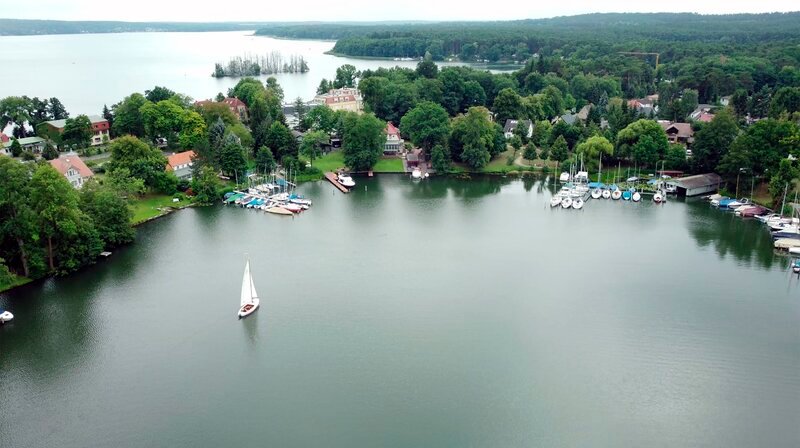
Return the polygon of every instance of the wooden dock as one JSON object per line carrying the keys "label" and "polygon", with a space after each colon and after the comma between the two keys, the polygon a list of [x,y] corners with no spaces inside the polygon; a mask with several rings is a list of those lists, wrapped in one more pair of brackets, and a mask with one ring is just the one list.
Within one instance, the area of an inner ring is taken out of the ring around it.
{"label": "wooden dock", "polygon": [[343,193],[349,193],[349,189],[344,186],[339,182],[335,173],[331,172],[327,172],[323,174],[327,180]]}

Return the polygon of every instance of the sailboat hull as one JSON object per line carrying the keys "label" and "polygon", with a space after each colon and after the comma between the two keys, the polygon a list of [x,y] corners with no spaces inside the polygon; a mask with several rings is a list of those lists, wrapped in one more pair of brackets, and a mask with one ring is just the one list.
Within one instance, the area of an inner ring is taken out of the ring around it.
{"label": "sailboat hull", "polygon": [[260,303],[260,299],[254,299],[252,304],[246,304],[242,306],[238,312],[238,317],[243,318],[251,314],[256,311]]}

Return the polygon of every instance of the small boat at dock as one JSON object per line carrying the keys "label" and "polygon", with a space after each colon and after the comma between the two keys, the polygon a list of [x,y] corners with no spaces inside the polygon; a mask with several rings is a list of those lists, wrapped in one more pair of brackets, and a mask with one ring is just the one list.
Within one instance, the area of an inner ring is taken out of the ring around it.
{"label": "small boat at dock", "polygon": [[560,174],[559,181],[559,182],[563,183],[571,181],[570,180],[570,173],[568,172],[563,172]]}
{"label": "small boat at dock", "polygon": [[559,196],[553,196],[550,201],[550,206],[553,207],[557,207],[561,204],[562,200],[563,199]]}
{"label": "small boat at dock", "polygon": [[577,198],[573,201],[572,202],[572,208],[578,210],[582,209],[584,205],[584,203],[583,199],[579,198]]}
{"label": "small boat at dock", "polygon": [[635,202],[639,202],[641,199],[641,195],[638,191],[634,191],[631,197],[632,201]]}
{"label": "small boat at dock", "polygon": [[792,248],[800,248],[800,239],[795,239],[783,238],[775,241],[774,244],[775,249],[784,250],[788,250]]}
{"label": "small boat at dock", "polygon": [[602,198],[604,199],[608,199],[612,197],[612,192],[608,189],[603,189],[601,193]]}
{"label": "small boat at dock", "polygon": [[277,206],[273,205],[264,209],[267,213],[289,216],[293,215],[295,214],[291,211],[281,206]]}
{"label": "small boat at dock", "polygon": [[800,259],[794,259],[792,263],[792,271],[797,274],[800,274]]}
{"label": "small boat at dock", "polygon": [[355,182],[353,180],[351,176],[345,173],[339,173],[337,176],[337,181],[343,186],[347,188],[352,188],[355,186]]}
{"label": "small boat at dock", "polygon": [[571,198],[569,197],[564,197],[561,202],[561,204],[562,208],[567,209],[571,207],[573,202]]}
{"label": "small boat at dock", "polygon": [[1,309],[0,310],[0,324],[2,324],[10,321],[13,320],[14,316],[11,312]]}
{"label": "small boat at dock", "polygon": [[594,199],[599,199],[602,197],[603,193],[603,191],[607,191],[605,190],[601,191],[600,188],[595,188],[591,190],[591,197]]}

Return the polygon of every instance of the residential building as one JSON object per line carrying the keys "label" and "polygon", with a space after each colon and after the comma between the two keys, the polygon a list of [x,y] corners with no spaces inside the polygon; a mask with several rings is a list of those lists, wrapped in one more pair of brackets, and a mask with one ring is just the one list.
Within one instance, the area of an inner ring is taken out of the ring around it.
{"label": "residential building", "polygon": [[[110,140],[110,126],[108,121],[104,118],[98,115],[89,115],[88,117],[92,126],[93,135],[90,144],[93,146],[99,145]],[[60,120],[53,120],[45,122],[49,129],[48,130],[62,135],[66,123],[66,119],[62,119]]]}
{"label": "residential building", "polygon": [[79,156],[75,155],[66,155],[49,161],[50,164],[60,173],[65,176],[70,183],[76,188],[81,188],[86,181],[93,176],[93,172],[86,166]]}
{"label": "residential building", "polygon": [[672,143],[680,143],[686,145],[690,145],[694,142],[693,135],[694,132],[690,123],[682,123],[659,120],[658,122],[667,134],[668,140]]}
{"label": "residential building", "polygon": [[515,129],[519,126],[523,126],[524,129],[526,129],[526,134],[527,138],[531,138],[533,134],[533,123],[529,120],[519,120],[507,119],[504,126],[504,135],[507,140],[513,137]]}
{"label": "residential building", "polygon": [[[23,151],[29,151],[36,155],[40,155],[44,149],[46,144],[46,140],[39,137],[27,137],[23,138],[17,139]],[[4,139],[0,138],[2,141],[2,150],[0,152],[6,155],[11,155],[11,151],[10,149],[11,145],[14,140],[9,138],[3,134],[6,138]]]}
{"label": "residential building", "polygon": [[658,100],[658,95],[650,95],[646,97],[641,99],[632,99],[627,102],[629,108],[636,110],[638,115],[645,116],[655,116],[658,112],[658,108],[657,104]]}
{"label": "residential building", "polygon": [[10,147],[10,138],[5,134],[1,132],[0,133],[0,154],[5,155],[10,155],[10,150],[6,150],[6,145],[8,142]]}
{"label": "residential building", "polygon": [[316,96],[313,102],[319,105],[325,105],[335,111],[338,110],[342,110],[354,112],[361,112],[363,109],[363,104],[360,92],[355,88],[344,88],[340,89],[331,89],[328,93]]}
{"label": "residential building", "polygon": [[402,151],[404,145],[404,141],[400,135],[399,129],[393,125],[393,123],[389,122],[387,123],[386,132],[387,135],[386,140],[384,147],[384,154],[396,154]]}
{"label": "residential building", "polygon": [[196,101],[193,105],[200,107],[211,104],[223,104],[227,106],[232,113],[242,121],[246,121],[248,117],[248,112],[247,107],[245,103],[239,99],[234,97],[228,97],[223,100],[219,103],[211,100],[206,100]]}
{"label": "residential building", "polygon": [[193,158],[194,160],[195,154],[192,150],[173,154],[167,157],[167,164],[166,171],[171,171],[180,179],[191,180],[192,176]]}
{"label": "residential building", "polygon": [[707,104],[699,104],[697,108],[690,114],[690,118],[696,121],[710,122],[714,115],[712,112],[714,106]]}

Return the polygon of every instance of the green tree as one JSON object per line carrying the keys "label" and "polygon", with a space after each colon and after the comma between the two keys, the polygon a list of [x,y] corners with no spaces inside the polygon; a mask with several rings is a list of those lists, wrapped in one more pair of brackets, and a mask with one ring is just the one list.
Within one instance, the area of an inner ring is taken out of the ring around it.
{"label": "green tree", "polygon": [[145,98],[151,102],[156,103],[167,100],[171,98],[177,94],[173,91],[165,87],[160,86],[156,86],[150,90],[145,90]]}
{"label": "green tree", "polygon": [[751,96],[749,104],[749,112],[753,118],[759,118],[766,117],[769,112],[771,102],[772,92],[768,85],[764,85],[761,89],[756,92]]}
{"label": "green tree", "polygon": [[577,145],[576,150],[578,153],[584,156],[585,160],[595,160],[602,155],[611,156],[613,155],[613,146],[605,137],[599,136],[594,136],[589,138],[585,141]]}
{"label": "green tree", "polygon": [[706,124],[693,135],[695,140],[692,149],[692,162],[695,171],[701,173],[714,171],[723,157],[727,154],[728,150],[740,131],[735,118],[728,110],[723,110],[716,114],[712,121]]}
{"label": "green tree", "polygon": [[735,91],[730,100],[730,105],[734,112],[738,117],[744,117],[748,112],[748,108],[749,96],[746,90],[740,88]]}
{"label": "green tree", "polygon": [[132,197],[142,195],[147,191],[143,180],[132,176],[128,168],[121,167],[107,172],[104,184],[119,195],[121,197],[126,199]]}
{"label": "green tree", "polygon": [[52,96],[47,102],[47,110],[50,120],[57,120],[69,118],[69,114],[64,106],[58,98]]}
{"label": "green tree", "polygon": [[118,168],[124,168],[128,170],[131,176],[142,179],[146,186],[157,187],[161,176],[165,170],[167,160],[159,150],[132,136],[124,136],[116,139],[109,145],[111,156],[110,160],[107,165],[107,171],[112,172]]}
{"label": "green tree", "polygon": [[0,157],[0,217],[0,241],[11,241],[12,246],[16,246],[16,256],[12,259],[7,257],[10,263],[18,258],[17,266],[21,265],[24,276],[29,277],[36,273],[35,264],[30,262],[31,255],[35,255],[36,251],[31,249],[35,244],[34,238],[37,218],[30,205],[30,182],[32,165],[23,163],[7,157]]}
{"label": "green tree", "polygon": [[283,124],[277,121],[272,123],[266,136],[265,145],[275,150],[277,158],[282,158],[287,155],[292,156],[297,156],[297,142],[289,129]]}
{"label": "green tree", "polygon": [[237,177],[243,180],[246,169],[247,162],[246,162],[244,150],[235,137],[229,134],[225,139],[221,150],[220,159],[220,166],[223,173],[224,174],[230,177]]}
{"label": "green tree", "polygon": [[106,104],[104,104],[101,116],[108,122],[110,127],[113,128],[113,124],[114,118],[112,111],[108,108]]}
{"label": "green tree", "polygon": [[303,137],[300,149],[300,153],[309,159],[312,166],[314,159],[320,157],[322,153],[322,148],[324,144],[328,143],[329,139],[328,135],[321,131],[308,131]]}
{"label": "green tree", "polygon": [[673,144],[668,147],[664,161],[664,168],[670,170],[686,170],[688,165],[686,154],[686,148],[681,145]]}
{"label": "green tree", "polygon": [[[34,106],[32,100],[26,96],[9,96],[0,100],[0,129],[4,128],[10,123],[15,125],[15,135],[19,138],[26,137],[27,135],[24,123],[31,120],[34,112]],[[19,131],[19,135],[16,134]]]}
{"label": "green tree", "polygon": [[302,124],[305,120],[305,116],[307,112],[308,108],[302,98],[298,96],[294,102],[295,116],[297,117],[298,123]]}
{"label": "green tree", "polygon": [[791,122],[769,119],[765,119],[757,122],[751,126],[743,133],[737,136],[731,145],[730,150],[721,159],[718,169],[720,173],[733,177],[743,168],[755,174],[773,173],[778,169],[781,159],[787,158],[793,149],[792,137],[798,132],[798,126]]}
{"label": "green tree", "polygon": [[550,134],[552,127],[549,121],[543,120],[536,123],[532,134],[531,141],[534,145],[541,147],[546,145],[550,139]]}
{"label": "green tree", "polygon": [[256,154],[255,161],[257,171],[263,170],[266,173],[270,173],[275,169],[277,165],[272,152],[268,147],[262,145]]}
{"label": "green tree", "polygon": [[662,127],[655,121],[645,119],[641,119],[630,124],[624,129],[620,131],[617,137],[617,155],[621,157],[632,156],[632,159],[639,164],[650,165],[654,164],[658,160],[663,159],[669,144],[666,134]]}
{"label": "green tree", "polygon": [[449,118],[446,110],[439,105],[429,101],[422,101],[407,113],[403,117],[400,122],[400,128],[402,132],[410,138],[412,142],[427,151],[431,150],[435,146],[445,142],[450,130]]}
{"label": "green tree", "polygon": [[171,148],[177,147],[177,137],[183,123],[183,110],[179,104],[169,100],[164,100],[157,103],[147,102],[140,109],[145,131],[145,135],[153,142],[158,138],[166,138]]}
{"label": "green tree", "polygon": [[82,148],[88,147],[91,142],[93,134],[92,125],[90,119],[85,115],[79,115],[76,117],[66,119],[62,136],[62,140],[67,146]]}
{"label": "green tree", "polygon": [[524,117],[524,110],[521,97],[513,89],[507,88],[499,92],[494,101],[493,108],[495,115],[495,120],[499,123],[504,123],[508,119],[520,119]]}
{"label": "green tree", "polygon": [[438,173],[445,173],[450,170],[451,162],[449,151],[442,144],[437,144],[431,149],[430,153],[431,159],[431,163],[434,170]]}
{"label": "green tree", "polygon": [[[427,78],[432,79],[436,78],[438,74],[438,67],[429,56],[424,59],[418,63],[416,68],[416,72],[419,76]],[[430,56],[430,54],[426,55]]]}
{"label": "green tree", "polygon": [[316,91],[317,94],[320,95],[327,93],[333,88],[332,84],[327,80],[324,77],[320,82],[320,83]]}
{"label": "green tree", "polygon": [[550,151],[550,158],[560,163],[567,159],[568,155],[568,148],[567,143],[564,137],[560,135],[556,139],[551,146]]}
{"label": "green tree", "polygon": [[51,160],[55,159],[59,157],[59,153],[57,149],[48,141],[45,145],[45,147],[42,153],[42,157],[46,160]]}
{"label": "green tree", "polygon": [[794,161],[787,159],[782,159],[779,164],[777,171],[771,177],[769,185],[769,190],[771,195],[777,202],[778,198],[781,198],[787,185],[788,185],[790,191],[792,190],[799,175],[798,169]]}
{"label": "green tree", "polygon": [[147,102],[146,98],[142,95],[138,93],[134,93],[124,99],[111,107],[114,115],[114,121],[112,127],[112,131],[116,136],[120,136],[128,134],[138,137],[143,137],[145,134],[145,127],[143,118],[140,110]]}
{"label": "green tree", "polygon": [[185,149],[194,149],[202,141],[207,140],[207,126],[202,116],[195,111],[186,109],[182,112],[181,119],[182,120],[181,124],[179,141],[182,148]]}
{"label": "green tree", "polygon": [[195,200],[199,203],[205,205],[209,205],[215,202],[219,196],[219,191],[221,187],[221,183],[214,169],[209,166],[203,166],[193,175],[192,182],[192,189],[195,194]]}
{"label": "green tree", "polygon": [[333,88],[337,89],[345,87],[355,87],[355,81],[358,75],[356,67],[350,64],[344,64],[336,69],[336,76],[333,82]]}
{"label": "green tree", "polygon": [[453,120],[449,142],[451,152],[458,155],[461,161],[468,164],[472,169],[479,169],[486,165],[491,158],[493,152],[496,152],[496,129],[490,118],[490,112],[484,107],[474,107],[469,109],[467,113],[459,116]]}
{"label": "green tree", "polygon": [[770,108],[770,116],[777,119],[781,114],[786,113],[790,114],[794,112],[800,111],[800,87],[782,87],[776,91],[771,101]]}
{"label": "green tree", "polygon": [[22,147],[18,140],[19,139],[13,139],[9,148],[12,156],[15,157],[20,157],[22,154]]}
{"label": "green tree", "polygon": [[38,217],[38,224],[40,236],[47,244],[47,258],[50,271],[69,272],[88,262],[102,250],[101,241],[89,218],[78,209],[78,193],[64,177],[48,164],[44,164],[37,167],[31,179],[31,207]]}
{"label": "green tree", "polygon": [[306,118],[309,124],[308,129],[320,130],[329,133],[333,132],[336,125],[335,115],[333,110],[326,106],[319,106],[310,110],[307,115]]}
{"label": "green tree", "polygon": [[343,118],[343,136],[342,147],[346,166],[357,171],[365,171],[371,169],[377,162],[382,152],[386,140],[385,129],[385,123],[370,113],[362,114],[348,113]]}
{"label": "green tree", "polygon": [[232,90],[229,91],[229,95],[237,98],[244,102],[248,107],[251,107],[256,98],[265,94],[266,90],[263,84],[257,79],[249,77],[246,77],[239,80]]}
{"label": "green tree", "polygon": [[133,214],[126,201],[114,190],[101,186],[95,182],[88,182],[81,190],[80,196],[81,208],[91,219],[97,232],[105,247],[114,247],[134,241],[135,231],[131,224]]}

